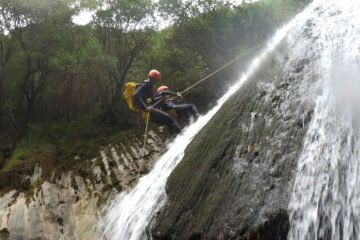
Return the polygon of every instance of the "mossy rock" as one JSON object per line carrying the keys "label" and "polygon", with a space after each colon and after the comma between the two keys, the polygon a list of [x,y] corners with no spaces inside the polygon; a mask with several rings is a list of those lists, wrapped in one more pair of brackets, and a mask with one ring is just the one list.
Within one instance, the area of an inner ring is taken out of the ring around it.
{"label": "mossy rock", "polygon": [[8,240],[9,239],[9,235],[10,235],[9,231],[5,228],[5,229],[0,230],[0,240]]}
{"label": "mossy rock", "polygon": [[25,190],[25,194],[26,204],[28,205],[30,203],[31,199],[34,195],[38,189],[40,189],[41,186],[44,181],[42,179],[38,179],[33,183],[31,184],[29,189],[26,192]]}

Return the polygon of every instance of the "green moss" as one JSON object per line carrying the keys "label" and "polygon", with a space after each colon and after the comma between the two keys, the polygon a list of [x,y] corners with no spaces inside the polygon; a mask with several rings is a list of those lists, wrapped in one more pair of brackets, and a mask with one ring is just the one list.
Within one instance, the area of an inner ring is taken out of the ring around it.
{"label": "green moss", "polygon": [[29,204],[31,199],[34,195],[36,192],[36,190],[40,188],[43,182],[43,180],[42,179],[38,179],[33,183],[32,183],[29,189],[25,193],[26,204],[28,205]]}
{"label": "green moss", "polygon": [[7,172],[23,164],[27,167],[32,167],[33,164],[37,162],[39,163],[45,161],[50,162],[53,157],[55,151],[55,147],[54,145],[39,137],[30,135],[20,141],[10,159],[9,159],[1,170],[1,172]]}
{"label": "green moss", "polygon": [[273,130],[271,129],[269,129],[268,137],[271,139],[273,136]]}
{"label": "green moss", "polygon": [[[30,125],[26,136],[17,143],[14,151],[11,157],[0,170],[0,194],[6,193],[10,189],[17,189],[24,192],[24,186],[17,182],[19,174],[32,175],[35,165],[39,164],[42,169],[42,180],[49,180],[53,173],[55,179],[60,177],[61,173],[71,170],[76,174],[95,182],[92,175],[92,169],[96,166],[102,166],[102,162],[98,152],[110,144],[115,144],[123,143],[127,146],[133,144],[132,139],[134,135],[140,139],[143,137],[145,126],[136,130],[122,130],[119,128],[107,126],[99,126],[90,119],[86,118],[71,122],[59,122],[45,123],[34,125]],[[29,200],[34,193],[32,186],[26,193]],[[150,128],[155,127],[150,124]],[[163,135],[167,135],[166,130]],[[97,159],[94,161],[89,161],[92,159]],[[164,136],[159,137],[164,138]]]}
{"label": "green moss", "polygon": [[6,228],[1,230],[0,231],[0,240],[7,240],[9,238],[9,234],[10,234],[8,230]]}
{"label": "green moss", "polygon": [[284,100],[282,97],[279,97],[277,100],[276,105],[279,107]]}
{"label": "green moss", "polygon": [[241,140],[243,142],[244,142],[248,139],[249,135],[249,132],[248,131],[244,131],[243,133],[242,131]]}
{"label": "green moss", "polygon": [[254,110],[256,103],[255,101],[251,103],[249,107],[249,112],[252,112]]}

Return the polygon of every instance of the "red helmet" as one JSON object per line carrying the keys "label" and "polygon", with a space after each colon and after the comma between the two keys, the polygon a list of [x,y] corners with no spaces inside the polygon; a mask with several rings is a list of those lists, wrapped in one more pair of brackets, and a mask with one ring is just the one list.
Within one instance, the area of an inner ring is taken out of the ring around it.
{"label": "red helmet", "polygon": [[168,89],[168,87],[166,86],[160,86],[157,90],[158,93],[164,90]]}
{"label": "red helmet", "polygon": [[154,78],[158,80],[161,79],[161,75],[159,71],[155,70],[151,70],[148,75],[150,77]]}

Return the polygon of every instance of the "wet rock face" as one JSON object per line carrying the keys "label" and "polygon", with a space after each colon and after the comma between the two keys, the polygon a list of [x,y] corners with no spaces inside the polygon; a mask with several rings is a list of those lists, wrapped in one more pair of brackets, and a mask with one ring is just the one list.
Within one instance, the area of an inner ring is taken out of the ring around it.
{"label": "wet rock face", "polygon": [[[0,197],[0,239],[16,239],[79,240],[96,240],[102,238],[96,234],[96,226],[99,219],[103,214],[104,207],[121,191],[131,189],[136,183],[139,177],[147,172],[153,163],[164,150],[164,137],[150,129],[145,152],[143,148],[143,140],[132,134],[127,136],[127,142],[115,143],[104,147],[100,152],[98,157],[87,161],[80,170],[65,172],[54,172],[51,179],[46,179],[42,176],[43,172],[41,167],[36,165],[31,176],[22,176],[29,186],[24,191],[18,190],[12,190]],[[78,160],[79,156],[74,159]]]}
{"label": "wet rock face", "polygon": [[304,99],[307,90],[303,85],[303,75],[311,72],[311,66],[307,60],[297,61],[292,61],[288,58],[280,58],[280,53],[270,58],[260,71],[254,76],[236,93],[200,132],[186,150],[184,158],[175,169],[169,178],[166,188],[168,196],[167,203],[158,215],[152,232],[155,239],[286,239],[288,228],[288,219],[287,210],[297,158],[302,145],[302,141],[307,125],[311,118],[313,108],[312,103]]}

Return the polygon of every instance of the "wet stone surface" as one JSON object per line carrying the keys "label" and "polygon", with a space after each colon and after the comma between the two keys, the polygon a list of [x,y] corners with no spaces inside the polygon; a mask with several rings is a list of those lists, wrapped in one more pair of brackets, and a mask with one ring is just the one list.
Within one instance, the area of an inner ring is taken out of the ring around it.
{"label": "wet stone surface", "polygon": [[293,61],[287,57],[280,57],[283,49],[279,49],[247,83],[236,93],[229,100],[207,125],[200,132],[186,149],[184,158],[169,177],[166,188],[168,198],[165,205],[157,216],[152,232],[155,239],[286,239],[289,227],[287,211],[294,173],[296,167],[298,155],[302,146],[302,140],[312,115],[313,104],[303,97],[306,92],[302,81],[304,74],[311,74],[311,66],[307,60]]}

